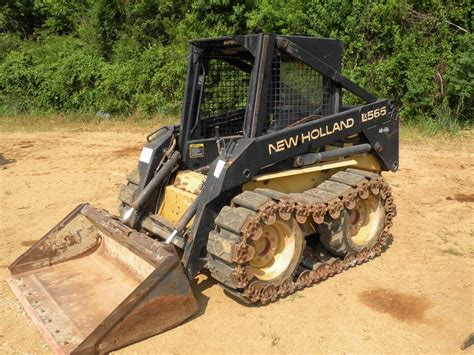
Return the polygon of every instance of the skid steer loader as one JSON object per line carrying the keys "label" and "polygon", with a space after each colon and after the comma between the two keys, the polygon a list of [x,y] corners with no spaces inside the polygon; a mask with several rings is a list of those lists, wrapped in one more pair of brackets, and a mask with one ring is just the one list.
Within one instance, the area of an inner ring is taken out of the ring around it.
{"label": "skid steer loader", "polygon": [[182,120],[179,126],[162,127],[150,135],[140,154],[137,169],[131,172],[120,194],[119,216],[115,216],[86,204],[80,205],[10,266],[12,276],[8,283],[55,352],[77,354],[109,352],[176,326],[192,316],[198,308],[189,281],[205,268],[231,296],[248,303],[266,304],[376,257],[384,251],[391,239],[390,228],[396,212],[390,188],[381,175],[381,171],[396,171],[398,167],[399,124],[397,110],[392,100],[377,98],[340,74],[342,43],[336,40],[266,34],[191,40]]}

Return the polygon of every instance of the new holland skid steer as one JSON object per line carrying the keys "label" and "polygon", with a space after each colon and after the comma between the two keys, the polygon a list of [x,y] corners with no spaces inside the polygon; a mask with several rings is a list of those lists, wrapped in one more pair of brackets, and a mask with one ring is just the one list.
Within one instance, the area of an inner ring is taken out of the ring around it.
{"label": "new holland skid steer", "polygon": [[[381,175],[381,171],[396,171],[398,167],[399,124],[397,111],[392,100],[377,98],[340,74],[342,43],[336,40],[266,34],[191,40],[182,119],[179,126],[162,127],[148,136],[137,166],[120,192],[121,203],[118,217],[84,203],[79,206],[10,266],[12,289],[54,350],[59,353],[105,353],[175,327],[193,315],[198,307],[188,281],[206,269],[231,296],[245,302],[267,304],[380,255],[391,240],[390,229],[396,211],[390,188]],[[357,106],[347,106],[347,97],[361,104]]]}

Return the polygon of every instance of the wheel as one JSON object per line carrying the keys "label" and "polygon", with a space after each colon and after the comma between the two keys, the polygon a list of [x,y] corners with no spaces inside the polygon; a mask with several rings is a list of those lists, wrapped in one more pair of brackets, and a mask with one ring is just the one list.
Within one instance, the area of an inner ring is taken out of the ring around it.
{"label": "wheel", "polygon": [[[268,286],[277,286],[294,274],[301,260],[305,244],[305,240],[301,229],[294,218],[284,220],[278,217],[271,225],[262,224],[262,232],[259,238],[255,240],[248,240],[248,244],[253,248],[253,254],[246,260],[239,265],[249,269],[250,281],[259,281]],[[229,288],[235,290],[241,287],[234,276],[239,264],[232,259],[232,249],[242,241],[241,229],[248,217],[255,213],[245,208],[225,206],[216,219],[216,229],[210,233],[207,246],[208,256],[208,268],[214,278]]]}
{"label": "wheel", "polygon": [[354,208],[349,210],[345,209],[337,220],[326,217],[324,223],[318,225],[317,229],[319,233],[321,242],[331,253],[342,257],[349,254],[358,252],[364,248],[369,249],[374,245],[383,231],[385,219],[385,210],[382,202],[380,196],[371,194],[365,199],[359,198]]}
{"label": "wheel", "polygon": [[300,227],[295,219],[291,218],[287,222],[279,218],[271,225],[265,225],[262,229],[262,234],[260,238],[252,243],[256,253],[249,263],[251,271],[258,280],[266,282],[273,285],[278,285],[294,273],[300,261],[304,247],[304,238]]}

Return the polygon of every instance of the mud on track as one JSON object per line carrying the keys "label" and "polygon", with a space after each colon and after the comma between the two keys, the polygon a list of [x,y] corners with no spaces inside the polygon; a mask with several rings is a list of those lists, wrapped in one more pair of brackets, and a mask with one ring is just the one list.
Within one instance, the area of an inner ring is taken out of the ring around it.
{"label": "mud on track", "polygon": [[[460,343],[474,330],[474,150],[472,141],[460,146],[421,142],[401,144],[401,170],[396,174],[384,174],[392,185],[399,212],[393,230],[395,240],[388,251],[378,258],[273,304],[263,307],[246,307],[232,300],[210,279],[201,274],[193,283],[202,310],[194,319],[175,329],[124,349],[117,353],[236,353],[369,352],[459,352]],[[23,133],[0,133],[0,353],[50,353],[49,349],[10,291],[5,281],[9,274],[6,267],[78,204],[86,201],[116,213],[118,190],[127,173],[135,164],[146,133],[112,132],[98,132],[58,130],[53,132]],[[473,347],[464,352],[474,353]]]}

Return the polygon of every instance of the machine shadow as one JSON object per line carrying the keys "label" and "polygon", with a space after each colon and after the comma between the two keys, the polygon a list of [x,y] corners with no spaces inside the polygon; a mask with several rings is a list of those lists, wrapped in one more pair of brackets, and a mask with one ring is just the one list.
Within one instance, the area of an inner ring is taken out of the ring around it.
{"label": "machine shadow", "polygon": [[202,293],[202,292],[218,283],[215,281],[207,271],[202,271],[197,277],[190,281],[190,284],[199,307],[198,311],[188,320],[187,319],[186,323],[204,314],[208,304],[209,298]]}

